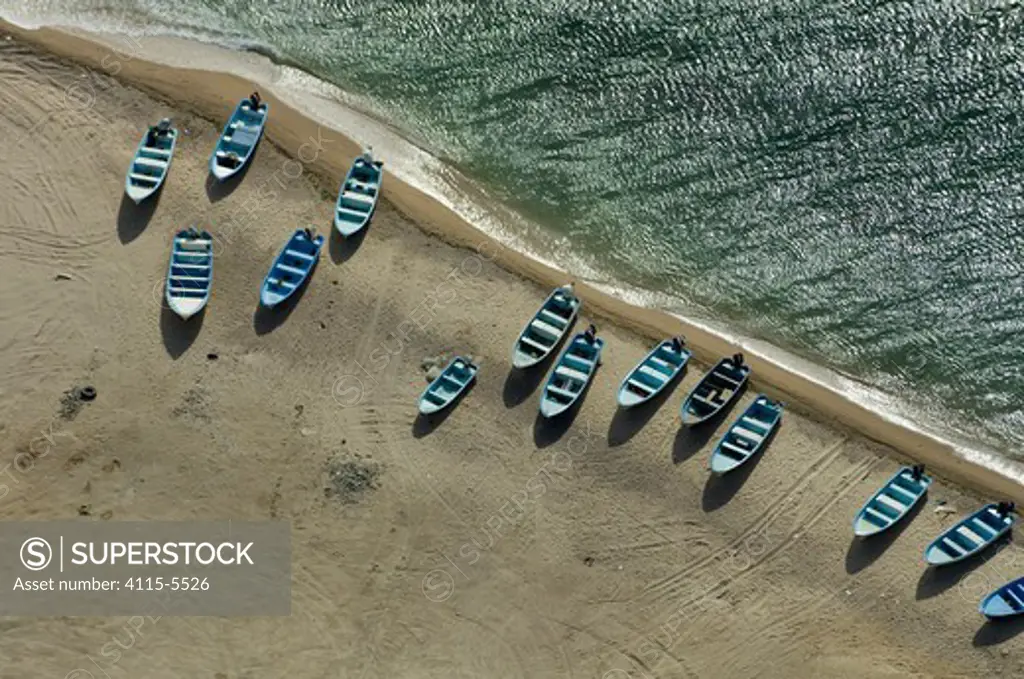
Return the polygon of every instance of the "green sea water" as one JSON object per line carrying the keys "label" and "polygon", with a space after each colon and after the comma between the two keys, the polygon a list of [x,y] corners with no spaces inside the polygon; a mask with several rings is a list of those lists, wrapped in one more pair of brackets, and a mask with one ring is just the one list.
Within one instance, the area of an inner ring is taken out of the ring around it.
{"label": "green sea water", "polygon": [[606,283],[618,282],[672,300],[673,310],[718,318],[741,334],[767,341],[890,393],[922,414],[1014,454],[1024,437],[1024,386],[1022,229],[1024,12],[1015,2],[958,0],[862,1],[792,0],[497,0],[492,2],[345,0],[0,0],[0,12],[7,18],[99,28],[135,27],[263,52],[364,98],[407,136],[544,230],[546,260],[583,262]]}

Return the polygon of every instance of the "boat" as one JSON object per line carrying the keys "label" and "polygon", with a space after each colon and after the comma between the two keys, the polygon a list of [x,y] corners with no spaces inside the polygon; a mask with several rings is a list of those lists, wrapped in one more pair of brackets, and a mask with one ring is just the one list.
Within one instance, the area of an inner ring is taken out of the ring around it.
{"label": "boat", "polygon": [[574,293],[572,284],[554,289],[537,313],[527,324],[516,341],[513,351],[512,362],[514,369],[525,369],[536,365],[546,359],[557,346],[575,321],[581,306],[581,301]]}
{"label": "boat", "polygon": [[681,408],[683,424],[689,426],[698,425],[714,417],[736,398],[748,379],[751,368],[743,363],[743,354],[737,353],[731,357],[723,359],[707,373],[686,398]]}
{"label": "boat", "polygon": [[263,283],[261,290],[261,302],[265,307],[272,308],[289,298],[307,279],[317,262],[325,238],[321,235],[315,235],[309,228],[296,230],[275,260]]}
{"label": "boat", "polygon": [[854,535],[858,537],[868,537],[886,531],[906,516],[918,502],[922,500],[932,482],[931,478],[925,475],[923,464],[912,467],[903,467],[892,476],[863,506],[858,512],[853,522]]}
{"label": "boat", "polygon": [[540,401],[540,414],[546,418],[552,418],[566,411],[575,404],[591,380],[599,363],[604,340],[596,336],[596,329],[592,326],[585,332],[577,333],[562,353],[545,385]]}
{"label": "boat", "polygon": [[357,157],[340,187],[334,217],[334,225],[339,234],[346,238],[355,234],[367,224],[373,214],[379,199],[383,174],[381,161],[372,160],[372,156],[366,155]]}
{"label": "boat", "polygon": [[1015,520],[1012,503],[993,503],[987,505],[964,519],[940,535],[925,549],[925,559],[930,565],[939,566],[958,562],[976,554],[1009,532]]}
{"label": "boat", "polygon": [[660,343],[628,374],[621,384],[617,399],[620,407],[630,408],[647,402],[659,394],[679,375],[691,356],[691,352],[686,348],[682,338],[672,338]]}
{"label": "boat", "polygon": [[159,124],[147,130],[140,142],[133,157],[125,182],[125,190],[128,197],[138,204],[155,193],[162,185],[169,170],[178,137],[178,131],[170,126],[170,119],[162,119]]}
{"label": "boat", "polygon": [[201,311],[209,301],[213,271],[213,238],[208,232],[199,230],[194,226],[176,233],[173,241],[165,290],[165,295],[169,308],[185,321]]}
{"label": "boat", "polygon": [[982,600],[979,606],[979,610],[982,614],[991,619],[1007,618],[1024,613],[1024,576],[1005,584],[989,594]]}
{"label": "boat", "polygon": [[468,359],[461,356],[455,356],[448,364],[441,373],[424,391],[419,400],[419,412],[424,415],[430,415],[438,412],[446,408],[453,403],[456,398],[466,390],[468,386],[475,378],[479,368]]}
{"label": "boat", "polygon": [[246,98],[239,103],[225,127],[210,158],[210,171],[218,181],[223,181],[237,174],[248,162],[263,133],[270,106],[265,102],[260,103],[258,107],[254,107],[251,100]]}
{"label": "boat", "polygon": [[713,473],[723,474],[738,468],[760,451],[780,423],[784,405],[780,402],[773,402],[763,394],[759,394],[745,411],[732,425],[715,447],[710,460],[710,468]]}

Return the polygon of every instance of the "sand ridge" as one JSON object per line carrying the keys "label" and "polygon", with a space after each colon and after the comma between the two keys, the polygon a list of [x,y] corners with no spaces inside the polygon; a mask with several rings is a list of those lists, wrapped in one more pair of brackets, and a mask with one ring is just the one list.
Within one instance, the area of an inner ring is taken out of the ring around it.
{"label": "sand ridge", "polygon": [[[548,291],[499,267],[486,246],[452,247],[420,228],[415,211],[385,201],[364,239],[346,247],[332,243],[299,302],[284,315],[257,312],[258,285],[287,233],[309,223],[328,229],[337,177],[283,171],[296,157],[263,143],[245,177],[229,194],[206,186],[206,163],[221,123],[204,120],[201,97],[177,105],[156,99],[105,74],[69,65],[12,40],[4,43],[3,89],[0,254],[7,275],[0,287],[2,460],[12,462],[0,511],[4,519],[103,519],[279,518],[293,523],[293,613],[289,619],[149,619],[134,633],[123,619],[5,619],[0,658],[11,676],[280,677],[391,676],[436,677],[989,677],[1023,672],[1019,628],[984,626],[975,605],[985,590],[1017,575],[1022,561],[1013,544],[939,577],[924,575],[921,550],[956,517],[933,511],[938,498],[965,512],[983,501],[937,481],[928,505],[889,540],[866,547],[852,543],[850,522],[859,505],[897,468],[891,449],[791,411],[768,452],[739,476],[711,481],[705,467],[712,446],[729,421],[698,436],[679,429],[678,402],[703,372],[696,363],[659,409],[627,418],[613,409],[618,380],[649,350],[649,341],[598,317],[606,359],[577,415],[555,429],[537,422],[538,384],[507,378],[512,341]],[[183,328],[161,307],[160,294],[172,233],[194,221],[224,236],[217,248],[212,301],[200,323]],[[136,211],[122,201],[124,171],[144,127],[165,114],[185,130],[164,191],[153,206]],[[424,385],[423,358],[458,351],[480,359],[479,383],[437,428],[416,427],[415,402]],[[81,382],[94,384],[100,395],[71,419],[59,415],[61,393]],[[184,89],[230,99],[246,95],[246,84],[220,80]],[[336,469],[370,469],[369,481],[334,485]],[[339,142],[330,161],[344,167],[354,151]],[[585,306],[580,327],[595,319]],[[732,413],[751,402],[751,389]]]}

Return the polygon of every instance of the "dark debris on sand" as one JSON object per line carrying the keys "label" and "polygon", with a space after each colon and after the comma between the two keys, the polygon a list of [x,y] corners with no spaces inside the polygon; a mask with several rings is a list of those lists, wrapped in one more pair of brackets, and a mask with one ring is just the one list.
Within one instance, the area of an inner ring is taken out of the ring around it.
{"label": "dark debris on sand", "polygon": [[58,414],[61,419],[68,421],[74,420],[86,403],[94,399],[96,395],[96,390],[89,386],[74,386],[64,392],[59,403]]}
{"label": "dark debris on sand", "polygon": [[172,415],[177,418],[182,418],[199,422],[208,422],[212,419],[209,413],[210,402],[207,390],[202,385],[196,384],[186,391],[182,396],[181,402],[172,410]]}
{"label": "dark debris on sand", "polygon": [[324,490],[326,497],[334,497],[346,503],[356,503],[365,492],[379,488],[378,480],[382,470],[381,465],[367,460],[356,459],[354,460],[336,460],[328,463],[328,484]]}

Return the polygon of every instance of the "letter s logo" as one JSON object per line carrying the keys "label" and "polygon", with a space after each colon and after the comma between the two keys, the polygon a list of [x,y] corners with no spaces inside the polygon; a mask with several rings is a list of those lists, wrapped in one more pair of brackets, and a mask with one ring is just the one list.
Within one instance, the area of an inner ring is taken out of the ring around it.
{"label": "letter s logo", "polygon": [[45,569],[49,564],[52,559],[52,550],[48,542],[42,538],[34,537],[26,540],[22,545],[20,552],[20,557],[23,564],[26,568],[32,571],[39,571]]}

